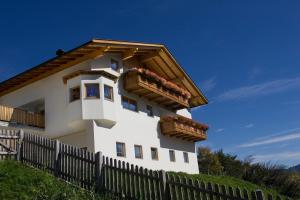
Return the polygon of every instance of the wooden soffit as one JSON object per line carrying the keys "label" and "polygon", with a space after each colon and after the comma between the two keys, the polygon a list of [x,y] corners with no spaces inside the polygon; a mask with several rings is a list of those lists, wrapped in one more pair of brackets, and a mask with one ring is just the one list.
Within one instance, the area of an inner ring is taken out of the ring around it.
{"label": "wooden soffit", "polygon": [[190,103],[192,108],[204,104],[208,102],[200,90],[196,86],[189,76],[185,72],[165,46],[160,44],[152,44],[136,42],[119,41],[111,40],[94,39],[78,47],[66,52],[32,68],[7,80],[0,83],[0,97],[11,92],[63,70],[85,61],[97,58],[107,53],[120,53],[124,62],[134,59],[143,65],[153,70],[165,78],[174,82],[190,91],[193,97]]}

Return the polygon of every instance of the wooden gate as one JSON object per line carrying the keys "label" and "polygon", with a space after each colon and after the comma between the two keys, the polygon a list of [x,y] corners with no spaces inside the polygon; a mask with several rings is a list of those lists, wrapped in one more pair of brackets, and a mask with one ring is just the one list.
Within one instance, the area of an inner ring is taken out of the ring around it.
{"label": "wooden gate", "polygon": [[20,131],[16,129],[1,127],[0,130],[0,160],[7,159],[16,158],[18,150],[20,134]]}

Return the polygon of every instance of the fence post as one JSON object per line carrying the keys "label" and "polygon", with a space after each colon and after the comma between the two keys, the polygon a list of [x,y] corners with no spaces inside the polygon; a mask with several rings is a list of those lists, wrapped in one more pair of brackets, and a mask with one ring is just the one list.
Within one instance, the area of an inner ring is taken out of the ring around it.
{"label": "fence post", "polygon": [[102,188],[102,182],[101,180],[102,172],[103,161],[102,152],[100,151],[95,154],[95,180],[96,192],[100,192]]}
{"label": "fence post", "polygon": [[19,132],[19,137],[17,145],[17,159],[19,162],[22,158],[23,151],[22,148],[24,136],[24,132],[22,128]]}
{"label": "fence post", "polygon": [[54,141],[56,142],[55,145],[55,153],[54,168],[54,175],[57,176],[59,175],[60,165],[60,161],[59,163],[60,159],[60,141],[58,140]]}
{"label": "fence post", "polygon": [[256,192],[257,200],[265,200],[264,195],[262,191],[263,190],[256,190]]}
{"label": "fence post", "polygon": [[167,184],[167,176],[165,171],[164,170],[160,170],[159,173],[160,190],[160,196],[162,200],[168,200],[170,199],[169,196]]}

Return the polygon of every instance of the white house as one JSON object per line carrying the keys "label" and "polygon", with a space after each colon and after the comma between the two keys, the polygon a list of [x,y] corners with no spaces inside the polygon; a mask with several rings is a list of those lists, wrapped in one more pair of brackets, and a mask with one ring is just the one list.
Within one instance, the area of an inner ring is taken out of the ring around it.
{"label": "white house", "polygon": [[33,130],[42,135],[92,151],[102,151],[104,155],[149,168],[194,173],[198,173],[198,165],[195,150],[195,142],[206,139],[207,126],[192,120],[190,108],[206,104],[207,100],[184,71],[164,45],[95,39],[67,52],[59,50],[56,57],[41,64],[5,81],[0,84],[0,119],[2,126],[13,126]]}

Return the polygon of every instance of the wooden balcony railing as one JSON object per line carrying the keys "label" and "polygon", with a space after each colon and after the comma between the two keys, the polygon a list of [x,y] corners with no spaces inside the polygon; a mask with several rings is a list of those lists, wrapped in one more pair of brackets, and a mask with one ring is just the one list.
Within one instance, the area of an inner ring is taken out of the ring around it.
{"label": "wooden balcony railing", "polygon": [[36,113],[29,112],[21,109],[4,106],[0,105],[0,121],[3,121],[15,123],[24,125],[37,127],[42,128],[46,127],[45,126],[44,115]]}
{"label": "wooden balcony railing", "polygon": [[140,68],[135,68],[126,72],[124,76],[124,89],[130,92],[134,93],[138,95],[146,98],[157,103],[173,110],[176,110],[189,107],[189,99],[191,98],[191,94],[186,90],[171,82],[146,69]]}
{"label": "wooden balcony railing", "polygon": [[194,121],[194,120],[182,116],[176,115],[178,116],[165,116],[161,117],[160,122],[161,133],[164,135],[172,136],[186,140],[193,141],[197,141],[206,140],[206,131],[208,130],[208,126]]}

